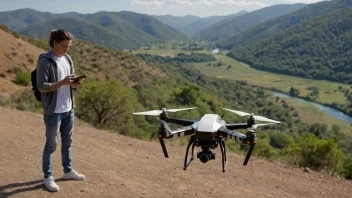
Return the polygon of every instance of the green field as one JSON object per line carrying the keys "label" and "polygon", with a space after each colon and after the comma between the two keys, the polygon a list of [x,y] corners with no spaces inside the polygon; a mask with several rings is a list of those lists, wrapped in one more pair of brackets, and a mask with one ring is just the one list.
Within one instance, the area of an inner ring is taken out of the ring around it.
{"label": "green field", "polygon": [[[328,104],[335,103],[344,104],[347,102],[343,92],[339,91],[339,86],[343,89],[349,89],[352,94],[352,87],[349,85],[322,80],[315,80],[291,76],[271,73],[254,69],[245,64],[228,57],[224,54],[228,53],[223,51],[220,55],[215,55],[218,61],[203,63],[194,63],[195,67],[208,75],[215,76],[219,78],[224,78],[232,80],[238,80],[245,81],[249,84],[266,88],[275,88],[283,92],[288,93],[291,87],[296,88],[300,90],[300,96],[305,97],[313,91],[306,89],[310,87],[317,87],[319,90],[319,95],[315,100],[319,103]],[[157,46],[153,46],[147,49],[143,48],[133,52],[136,53],[145,53],[163,56],[173,56],[179,53],[189,53],[191,52],[179,49],[170,49],[172,48],[161,49]],[[222,67],[209,66],[209,64],[213,65],[219,61],[223,63]],[[208,51],[196,51],[196,53],[211,53]],[[230,69],[226,68],[231,65]]]}
{"label": "green field", "polygon": [[[312,92],[306,88],[313,86],[317,87],[319,90],[319,97],[315,100],[320,103],[336,103],[345,104],[346,100],[343,94],[339,89],[340,85],[344,89],[350,89],[352,94],[351,86],[349,85],[322,80],[315,80],[285,75],[276,74],[268,72],[253,69],[246,64],[237,61],[226,56],[226,52],[220,53],[222,54],[214,55],[218,61],[202,63],[193,63],[194,66],[207,75],[214,76],[231,80],[238,80],[245,81],[249,84],[266,88],[275,88],[287,93],[290,89],[292,87],[300,89],[300,96],[305,96]],[[328,115],[312,105],[303,103],[290,99],[286,99],[290,104],[296,108],[300,115],[302,122],[309,123],[326,123],[330,129],[333,124],[337,125],[341,128],[341,132],[352,134],[352,127],[347,123]],[[140,53],[144,54],[145,53],[163,56],[174,56],[178,53],[190,54],[192,52],[186,50],[166,48],[167,49],[161,49],[157,46],[152,46],[147,49],[143,48],[132,52],[136,54]],[[223,66],[217,67],[212,65],[220,61],[223,63]],[[208,51],[197,51],[194,53],[211,53]],[[227,69],[229,65],[231,65],[231,69]]]}
{"label": "green field", "polygon": [[[237,61],[224,55],[216,55],[217,59],[222,61],[226,65],[221,67],[208,66],[208,63],[194,64],[197,68],[203,72],[208,75],[216,76],[220,78],[225,78],[233,80],[239,80],[246,81],[248,84],[262,87],[269,88],[273,87],[282,91],[288,93],[291,87],[298,88],[300,91],[300,96],[304,97],[311,93],[311,90],[306,89],[313,86],[319,88],[319,95],[316,101],[320,103],[336,103],[345,104],[346,100],[342,92],[338,90],[340,85],[344,89],[349,89],[352,91],[350,85],[322,80],[315,80],[291,76],[285,75],[275,74],[268,72],[256,70],[243,63]],[[227,69],[228,65],[231,65],[231,69]]]}
{"label": "green field", "polygon": [[347,135],[352,135],[352,128],[350,124],[331,116],[324,112],[318,108],[312,105],[294,100],[295,99],[285,99],[289,105],[294,106],[297,111],[299,114],[300,118],[303,123],[309,123],[307,124],[316,123],[327,124],[329,129],[331,129],[332,125],[336,125],[340,127],[340,131]]}

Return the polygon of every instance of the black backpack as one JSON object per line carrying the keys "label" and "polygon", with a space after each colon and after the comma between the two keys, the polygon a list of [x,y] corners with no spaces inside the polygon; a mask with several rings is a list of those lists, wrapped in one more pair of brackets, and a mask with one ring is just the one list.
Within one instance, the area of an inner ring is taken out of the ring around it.
{"label": "black backpack", "polygon": [[31,80],[32,86],[32,90],[38,102],[39,101],[40,103],[41,99],[41,93],[38,88],[37,86],[37,82],[36,75],[37,69],[34,69],[31,73]]}
{"label": "black backpack", "polygon": [[[32,90],[38,102],[39,101],[40,103],[41,99],[41,93],[38,88],[37,85],[37,81],[36,77],[37,69],[36,67],[31,73],[31,78]],[[52,64],[56,64],[54,60],[50,58],[44,56],[40,56],[38,60],[38,63],[41,58],[47,58]],[[65,55],[65,56],[67,59],[71,67],[72,67],[72,64],[69,58]]]}

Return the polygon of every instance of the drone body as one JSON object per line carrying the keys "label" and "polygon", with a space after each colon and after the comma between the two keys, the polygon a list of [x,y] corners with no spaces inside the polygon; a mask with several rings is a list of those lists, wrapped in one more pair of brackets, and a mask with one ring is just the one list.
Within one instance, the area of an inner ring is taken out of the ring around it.
{"label": "drone body", "polygon": [[[177,109],[172,109],[166,110],[165,108],[162,110],[157,110],[145,112],[133,113],[137,115],[150,115],[159,116],[158,118],[160,122],[158,137],[165,157],[168,158],[168,154],[165,146],[164,139],[172,138],[175,136],[191,136],[190,141],[187,147],[184,164],[184,170],[186,170],[189,165],[194,159],[194,147],[201,147],[201,151],[197,152],[197,156],[203,164],[207,162],[215,159],[215,154],[211,151],[219,146],[222,154],[222,171],[225,172],[227,162],[226,153],[225,141],[228,137],[237,139],[243,143],[250,145],[250,147],[248,151],[243,165],[247,164],[256,142],[256,135],[254,129],[260,126],[269,125],[267,124],[255,124],[256,119],[260,121],[272,122],[268,124],[279,123],[281,122],[273,120],[260,116],[256,116],[243,112],[226,109],[227,110],[242,116],[249,115],[248,119],[246,123],[237,123],[227,124],[225,120],[222,120],[220,116],[216,114],[206,114],[198,120],[190,120],[178,118],[169,118],[167,112],[174,112],[182,110],[194,109],[195,108]],[[181,125],[185,127],[174,130],[170,130],[169,123]],[[237,129],[248,129],[247,134],[246,135],[233,131]],[[188,161],[188,154],[191,146],[192,146],[191,158]]]}

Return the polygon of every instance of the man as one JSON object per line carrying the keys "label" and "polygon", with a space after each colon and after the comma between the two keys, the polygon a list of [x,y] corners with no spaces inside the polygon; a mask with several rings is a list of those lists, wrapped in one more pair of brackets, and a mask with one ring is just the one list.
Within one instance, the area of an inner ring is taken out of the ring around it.
{"label": "man", "polygon": [[84,180],[85,176],[72,169],[72,140],[74,121],[74,99],[72,89],[76,89],[85,79],[81,79],[75,82],[73,81],[78,79],[74,75],[74,68],[71,57],[67,53],[72,43],[73,37],[71,33],[65,30],[55,30],[50,33],[49,43],[52,49],[48,52],[41,55],[37,65],[37,86],[41,94],[41,101],[44,112],[44,121],[46,128],[46,143],[44,149],[42,167],[44,174],[44,184],[49,191],[58,191],[59,189],[58,185],[54,182],[52,163],[53,154],[56,149],[59,131],[61,134],[61,140],[62,144],[61,149],[63,172],[64,170],[63,179]]}

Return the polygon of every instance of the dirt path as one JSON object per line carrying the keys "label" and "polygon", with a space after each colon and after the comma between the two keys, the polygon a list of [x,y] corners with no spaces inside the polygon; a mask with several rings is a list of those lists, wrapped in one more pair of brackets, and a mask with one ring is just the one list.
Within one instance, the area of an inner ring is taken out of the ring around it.
{"label": "dirt path", "polygon": [[228,155],[229,162],[226,174],[221,173],[221,160],[212,161],[203,165],[198,159],[193,162],[187,171],[182,170],[185,147],[175,146],[168,146],[170,158],[164,158],[159,143],[143,141],[102,131],[86,126],[76,125],[73,146],[73,164],[75,169],[86,175],[86,180],[82,182],[60,180],[62,173],[60,149],[55,152],[54,163],[54,172],[61,190],[56,193],[47,192],[42,183],[41,160],[44,143],[44,125],[41,115],[0,107],[0,197],[340,197],[350,197],[352,193],[352,182],[323,174],[319,173],[306,173],[299,169],[254,158],[250,161],[248,166],[242,167],[243,157],[232,153]]}

